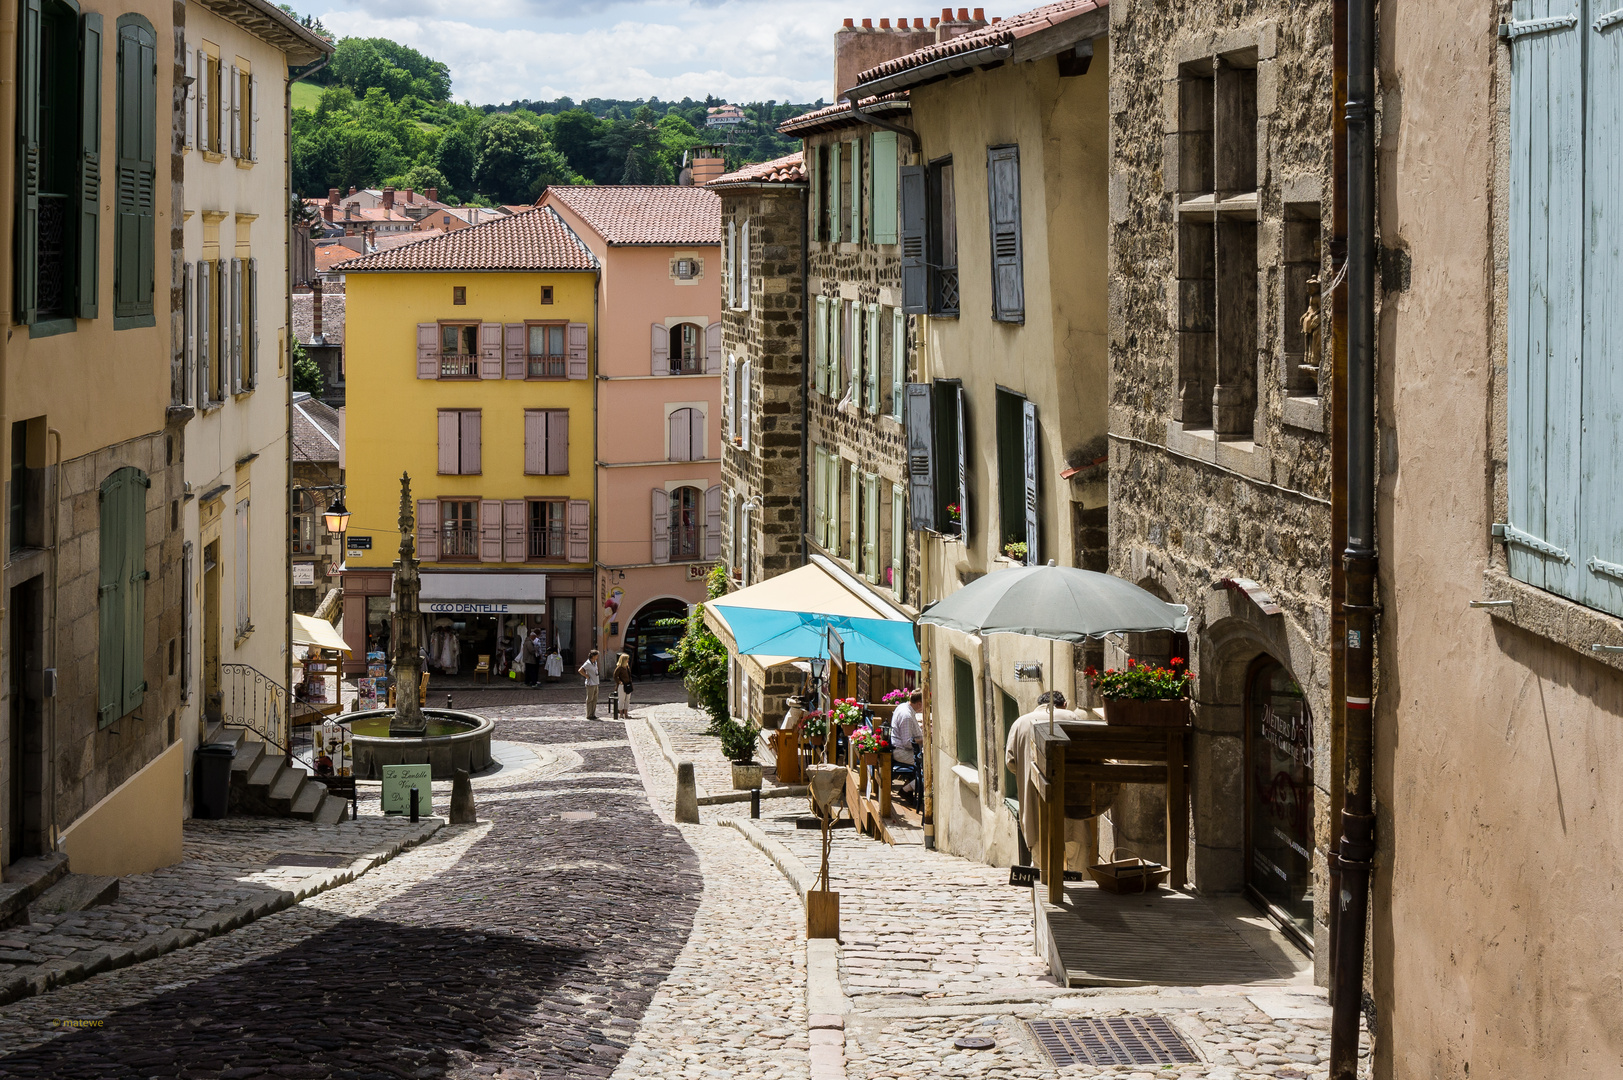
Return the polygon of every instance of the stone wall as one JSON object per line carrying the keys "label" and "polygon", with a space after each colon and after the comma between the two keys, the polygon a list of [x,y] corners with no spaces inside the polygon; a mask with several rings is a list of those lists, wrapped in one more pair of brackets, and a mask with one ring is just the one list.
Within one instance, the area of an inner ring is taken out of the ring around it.
{"label": "stone wall", "polygon": [[[1325,956],[1324,852],[1330,840],[1329,785],[1334,766],[1329,718],[1330,480],[1325,401],[1316,394],[1327,357],[1323,337],[1302,334],[1306,275],[1328,276],[1330,159],[1330,3],[1147,3],[1112,4],[1111,138],[1109,568],[1191,608],[1190,663],[1198,678],[1193,797],[1193,878],[1203,891],[1239,890],[1245,881],[1245,687],[1252,662],[1265,655],[1282,662],[1301,687],[1313,718],[1318,956]],[[1231,155],[1252,149],[1233,112],[1217,111],[1217,132],[1203,131],[1180,75],[1220,79],[1246,69],[1254,89],[1255,141],[1254,218],[1182,206],[1201,185],[1188,174],[1192,154]],[[1203,325],[1195,308],[1211,299],[1192,283],[1204,254],[1180,225],[1214,219],[1214,229],[1232,220],[1255,230],[1256,280],[1216,289],[1216,302],[1240,310],[1255,296],[1254,359],[1250,326],[1216,340],[1219,390],[1214,402],[1190,375]],[[1151,847],[1163,837],[1154,798],[1128,796],[1118,809],[1121,833]],[[1250,423],[1233,424],[1235,398],[1224,393],[1256,395]],[[1237,576],[1258,582],[1264,601],[1220,583]],[[1121,811],[1135,805],[1144,811],[1131,820]]]}

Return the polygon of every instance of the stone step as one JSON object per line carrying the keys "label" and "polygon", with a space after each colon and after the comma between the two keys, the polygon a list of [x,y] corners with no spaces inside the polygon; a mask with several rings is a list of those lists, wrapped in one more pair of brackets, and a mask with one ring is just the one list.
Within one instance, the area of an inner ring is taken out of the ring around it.
{"label": "stone step", "polygon": [[249,774],[265,753],[265,744],[256,740],[244,740],[239,741],[232,763],[232,774]]}
{"label": "stone step", "polygon": [[0,928],[27,923],[27,906],[68,872],[68,857],[60,853],[51,853],[43,856],[19,858],[4,868],[5,881],[0,882]]}
{"label": "stone step", "polygon": [[242,728],[231,727],[220,724],[212,724],[206,732],[202,744],[218,744],[223,743],[238,747],[245,741],[245,734]]}
{"label": "stone step", "polygon": [[344,820],[349,804],[346,800],[323,792],[323,800],[311,819],[316,825],[332,825]]}
{"label": "stone step", "polygon": [[117,877],[84,874],[68,873],[42,894],[30,906],[31,912],[45,914],[62,914],[85,910],[113,902],[119,898],[120,882]]}
{"label": "stone step", "polygon": [[315,782],[304,783],[298,791],[289,808],[290,816],[311,819],[326,797],[325,786]]}
{"label": "stone step", "polygon": [[287,766],[282,762],[278,762],[279,770],[269,788],[269,797],[276,803],[287,802],[290,806],[309,777],[302,769]]}
{"label": "stone step", "polygon": [[258,761],[249,771],[247,777],[247,782],[250,787],[269,788],[284,768],[285,764],[283,758],[279,755],[274,756],[263,752]]}

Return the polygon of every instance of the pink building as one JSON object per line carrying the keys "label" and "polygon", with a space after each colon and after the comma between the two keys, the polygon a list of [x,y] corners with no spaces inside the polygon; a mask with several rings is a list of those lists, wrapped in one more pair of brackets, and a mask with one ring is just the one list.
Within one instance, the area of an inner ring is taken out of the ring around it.
{"label": "pink building", "polygon": [[675,186],[584,186],[547,188],[539,204],[553,208],[600,260],[596,478],[599,642],[606,655],[629,651],[638,675],[663,673],[680,627],[659,624],[679,617],[704,597],[704,576],[721,555],[720,437],[723,362],[721,338],[721,217],[719,196],[702,188]]}

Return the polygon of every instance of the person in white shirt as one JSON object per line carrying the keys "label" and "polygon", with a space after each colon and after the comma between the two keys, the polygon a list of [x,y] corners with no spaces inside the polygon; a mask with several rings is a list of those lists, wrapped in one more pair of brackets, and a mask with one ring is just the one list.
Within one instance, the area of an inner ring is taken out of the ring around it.
{"label": "person in white shirt", "polygon": [[898,763],[910,765],[916,762],[916,750],[922,742],[922,731],[917,712],[922,704],[922,691],[913,690],[907,700],[895,709],[891,723],[891,739],[893,760]]}
{"label": "person in white shirt", "polygon": [[578,668],[578,673],[583,676],[585,683],[587,719],[597,719],[596,714],[600,685],[600,673],[597,661],[599,655],[598,650],[592,649],[587,660]]}

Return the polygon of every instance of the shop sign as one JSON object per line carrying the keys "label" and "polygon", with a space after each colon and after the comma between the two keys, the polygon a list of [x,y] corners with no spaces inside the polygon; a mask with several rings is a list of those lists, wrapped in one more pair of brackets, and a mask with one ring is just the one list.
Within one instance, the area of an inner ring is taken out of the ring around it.
{"label": "shop sign", "polygon": [[315,586],[315,563],[301,562],[292,564],[293,585],[297,587],[302,586]]}
{"label": "shop sign", "polygon": [[545,614],[546,606],[544,602],[452,601],[423,601],[420,608],[427,614],[497,615],[514,614]]}
{"label": "shop sign", "polygon": [[346,540],[347,547],[351,550],[368,550],[372,549],[374,539],[370,536],[358,535],[349,535]]}
{"label": "shop sign", "polygon": [[428,764],[412,764],[408,765],[386,765],[382,767],[382,809],[385,814],[410,814],[410,790],[415,786],[419,793],[419,814],[426,817],[432,815],[432,767]]}

